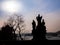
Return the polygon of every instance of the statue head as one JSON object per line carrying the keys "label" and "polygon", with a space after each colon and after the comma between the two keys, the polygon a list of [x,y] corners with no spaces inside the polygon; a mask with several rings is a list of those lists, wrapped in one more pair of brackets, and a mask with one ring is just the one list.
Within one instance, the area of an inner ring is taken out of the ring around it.
{"label": "statue head", "polygon": [[44,26],[45,24],[45,22],[43,18],[42,23]]}
{"label": "statue head", "polygon": [[41,17],[39,13],[37,17],[36,16],[37,21],[41,21],[42,17],[42,15]]}
{"label": "statue head", "polygon": [[32,25],[35,25],[35,21],[33,19]]}

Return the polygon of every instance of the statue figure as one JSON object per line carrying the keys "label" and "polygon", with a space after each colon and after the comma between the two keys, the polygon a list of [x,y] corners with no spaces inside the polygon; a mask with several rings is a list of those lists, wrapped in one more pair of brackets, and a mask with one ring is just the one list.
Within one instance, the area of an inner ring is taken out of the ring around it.
{"label": "statue figure", "polygon": [[37,22],[37,27],[35,22],[34,19],[32,23],[33,31],[32,29],[33,40],[45,40],[46,38],[46,28],[45,23],[43,18],[42,20],[42,15],[41,17],[39,13],[37,17],[36,16]]}

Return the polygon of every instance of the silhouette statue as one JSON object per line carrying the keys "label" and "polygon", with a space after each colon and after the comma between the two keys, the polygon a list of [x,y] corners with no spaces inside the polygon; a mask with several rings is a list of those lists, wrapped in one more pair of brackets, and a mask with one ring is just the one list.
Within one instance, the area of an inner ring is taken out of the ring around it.
{"label": "silhouette statue", "polygon": [[31,40],[46,40],[46,28],[45,23],[43,18],[42,20],[42,15],[41,17],[39,13],[37,17],[36,16],[37,22],[37,27],[35,21],[33,19],[32,26],[33,30],[32,31],[33,39]]}
{"label": "silhouette statue", "polygon": [[33,19],[32,26],[33,28],[32,33],[34,40],[36,37],[35,38],[36,29],[35,31],[36,27],[36,24],[34,20]]}

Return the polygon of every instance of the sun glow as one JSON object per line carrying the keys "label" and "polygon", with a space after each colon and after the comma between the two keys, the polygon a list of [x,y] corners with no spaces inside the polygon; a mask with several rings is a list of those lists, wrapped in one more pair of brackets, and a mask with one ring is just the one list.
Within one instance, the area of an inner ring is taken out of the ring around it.
{"label": "sun glow", "polygon": [[2,3],[2,10],[7,12],[14,13],[22,10],[22,3],[20,1],[20,3],[16,1],[6,1]]}

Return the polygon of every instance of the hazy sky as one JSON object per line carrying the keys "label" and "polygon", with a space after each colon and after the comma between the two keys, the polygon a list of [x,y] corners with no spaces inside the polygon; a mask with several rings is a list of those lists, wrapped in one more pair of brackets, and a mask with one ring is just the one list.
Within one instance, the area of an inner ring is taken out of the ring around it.
{"label": "hazy sky", "polygon": [[[35,18],[38,15],[39,12],[43,17],[45,19],[45,22],[46,22],[46,27],[47,27],[47,30],[48,32],[56,32],[57,31],[60,30],[60,0],[0,0],[0,25],[2,25],[4,20],[6,19],[6,17],[8,17],[9,16],[9,14],[13,12],[14,13],[22,14],[23,15],[25,20],[26,20],[27,25],[26,25],[27,26],[27,30],[28,30],[27,32],[29,31],[30,32],[30,30],[32,30],[31,26],[32,26],[31,24],[33,19],[35,20]],[[13,8],[10,10],[8,9]],[[9,5],[10,5],[10,8],[9,8]],[[13,6],[14,3],[14,6]],[[12,1],[13,1],[13,2]],[[11,2],[12,2],[12,3]],[[8,5],[7,5],[8,4]],[[11,4],[12,4],[12,5]],[[17,6],[18,5],[18,6]],[[8,7],[8,8],[7,8]],[[13,10],[14,9],[14,10]],[[12,16],[12,15],[11,16]]]}

